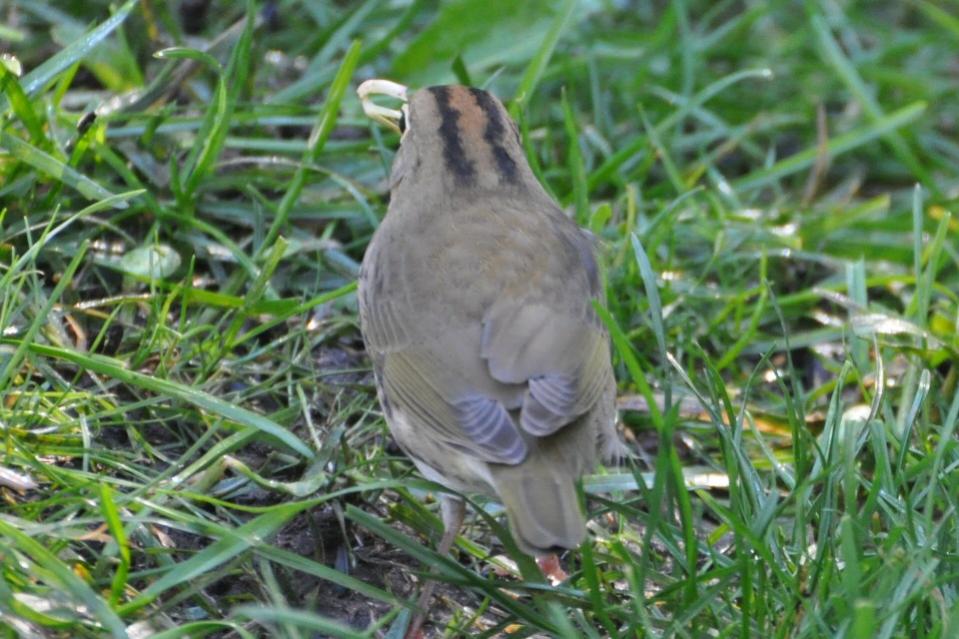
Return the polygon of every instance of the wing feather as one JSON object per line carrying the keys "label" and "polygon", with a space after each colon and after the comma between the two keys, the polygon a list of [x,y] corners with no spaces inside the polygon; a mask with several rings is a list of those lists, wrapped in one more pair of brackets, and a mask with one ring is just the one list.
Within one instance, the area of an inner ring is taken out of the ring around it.
{"label": "wing feather", "polygon": [[459,391],[463,384],[452,371],[445,371],[433,358],[404,352],[387,354],[383,370],[384,390],[391,403],[402,406],[413,422],[426,427],[421,429],[422,437],[431,437],[460,449],[468,449],[484,461],[507,464],[518,464],[524,460],[528,452],[527,445],[505,406],[501,401],[473,392]]}

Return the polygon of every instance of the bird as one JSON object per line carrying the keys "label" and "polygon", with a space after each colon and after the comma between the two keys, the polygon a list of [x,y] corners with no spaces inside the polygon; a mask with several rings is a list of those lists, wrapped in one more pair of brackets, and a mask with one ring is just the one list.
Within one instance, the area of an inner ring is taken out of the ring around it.
{"label": "bird", "polygon": [[[517,126],[500,100],[487,90],[459,85],[430,86],[413,91],[389,80],[371,79],[357,88],[365,113],[401,134],[389,176],[390,199],[387,211],[368,244],[359,273],[357,293],[362,337],[372,365],[379,403],[392,436],[424,477],[461,494],[485,494],[503,503],[510,532],[520,550],[540,560],[579,546],[588,534],[575,483],[601,460],[620,458],[625,450],[616,432],[615,383],[608,334],[593,305],[606,303],[595,238],[572,220],[539,183],[526,158]],[[466,508],[458,495],[440,496],[444,533],[437,550],[446,555],[461,528]],[[402,102],[398,110],[375,103],[373,96],[386,96]]]}

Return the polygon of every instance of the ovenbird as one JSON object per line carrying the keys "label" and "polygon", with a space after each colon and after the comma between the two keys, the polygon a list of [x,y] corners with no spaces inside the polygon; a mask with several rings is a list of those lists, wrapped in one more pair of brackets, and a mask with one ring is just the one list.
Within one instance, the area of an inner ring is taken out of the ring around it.
{"label": "ovenbird", "polygon": [[[617,455],[621,446],[615,430],[615,388],[607,334],[592,305],[605,297],[591,236],[569,219],[538,182],[525,157],[517,127],[500,101],[487,91],[463,86],[436,86],[410,92],[400,84],[370,79],[357,89],[367,114],[402,133],[389,178],[391,197],[387,214],[368,245],[360,273],[358,293],[362,332],[373,366],[379,399],[392,435],[426,478],[460,492],[489,494],[504,504],[511,532],[522,551],[538,556],[577,546],[587,534],[575,486],[578,478],[593,469],[599,457]],[[446,553],[463,520],[462,501],[444,495],[445,538],[441,548]],[[400,110],[374,104],[370,97],[380,93],[403,101]]]}

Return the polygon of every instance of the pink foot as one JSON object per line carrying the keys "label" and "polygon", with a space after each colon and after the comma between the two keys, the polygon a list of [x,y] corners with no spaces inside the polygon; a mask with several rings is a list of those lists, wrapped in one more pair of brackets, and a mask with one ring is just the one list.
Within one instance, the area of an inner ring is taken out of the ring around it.
{"label": "pink foot", "polygon": [[551,585],[555,586],[567,580],[569,575],[565,572],[560,564],[558,556],[555,553],[535,558],[537,563],[544,576],[549,580]]}

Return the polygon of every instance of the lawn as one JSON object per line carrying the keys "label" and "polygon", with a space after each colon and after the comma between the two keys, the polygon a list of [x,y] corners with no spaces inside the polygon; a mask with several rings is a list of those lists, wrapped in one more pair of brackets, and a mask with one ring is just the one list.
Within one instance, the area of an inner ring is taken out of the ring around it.
{"label": "lawn", "polygon": [[[428,636],[959,638],[959,219],[959,0],[947,0],[396,1],[6,0],[0,9],[0,636],[32,638],[400,637],[429,568],[442,579]],[[591,539],[562,558],[571,579],[551,588],[509,539],[496,504],[476,499],[451,558],[437,556],[438,487],[421,478],[392,441],[381,416],[358,326],[355,282],[363,251],[389,200],[387,174],[399,136],[365,118],[354,88],[372,76],[409,84],[464,83],[487,88],[508,103],[535,173],[570,215],[600,237],[622,433],[635,457],[583,480]]]}

